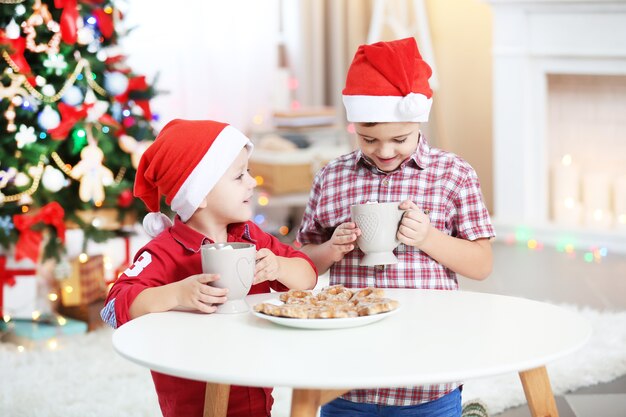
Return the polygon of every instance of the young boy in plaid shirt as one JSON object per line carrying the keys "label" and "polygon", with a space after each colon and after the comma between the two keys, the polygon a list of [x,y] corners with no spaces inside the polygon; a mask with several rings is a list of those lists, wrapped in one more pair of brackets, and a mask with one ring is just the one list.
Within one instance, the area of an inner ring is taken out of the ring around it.
{"label": "young boy in plaid shirt", "polygon": [[[494,234],[489,215],[483,201],[476,172],[468,163],[454,154],[430,147],[426,139],[420,132],[420,122],[427,122],[433,95],[428,83],[432,71],[420,55],[414,38],[359,46],[348,72],[343,98],[348,120],[354,123],[357,136],[358,150],[329,162],[316,176],[298,236],[303,251],[313,260],[320,274],[330,269],[330,285],[341,284],[354,288],[367,287],[458,290],[457,273],[469,278],[482,280],[490,274],[492,267],[492,251],[490,241]],[[461,416],[460,383],[446,383],[427,386],[354,390],[322,407],[322,416]],[[350,205],[371,202],[400,202],[399,208],[409,210],[403,217],[397,233],[400,244],[395,251],[399,264],[371,267],[358,265],[363,254],[354,244],[360,231],[350,216]]]}

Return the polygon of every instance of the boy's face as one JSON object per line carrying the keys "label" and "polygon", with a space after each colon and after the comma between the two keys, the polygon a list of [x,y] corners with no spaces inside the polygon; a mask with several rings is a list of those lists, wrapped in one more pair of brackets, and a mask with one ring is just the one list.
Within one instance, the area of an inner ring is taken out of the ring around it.
{"label": "boy's face", "polygon": [[213,217],[217,220],[226,224],[248,221],[253,213],[252,201],[253,195],[253,190],[256,185],[255,179],[251,177],[248,171],[248,150],[244,146],[235,160],[207,196],[207,207]]}
{"label": "boy's face", "polygon": [[357,135],[357,143],[364,156],[377,166],[381,171],[388,172],[396,170],[400,165],[404,161],[414,153],[417,147],[419,139],[419,123],[411,122],[390,122],[373,124],[363,123],[355,123],[355,128]]}

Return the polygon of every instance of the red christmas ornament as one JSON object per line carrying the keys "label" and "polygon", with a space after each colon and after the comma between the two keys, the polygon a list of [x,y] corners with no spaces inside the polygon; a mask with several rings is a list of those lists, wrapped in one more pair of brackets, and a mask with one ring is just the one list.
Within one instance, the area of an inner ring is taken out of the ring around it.
{"label": "red christmas ornament", "polygon": [[62,39],[66,44],[73,45],[76,43],[77,37],[77,20],[79,16],[77,0],[55,0],[55,7],[58,9],[63,9],[60,20],[60,26]]}
{"label": "red christmas ornament", "polygon": [[97,9],[93,11],[96,17],[98,26],[104,38],[109,39],[113,35],[114,31],[114,27],[112,15],[107,13],[102,9]]}
{"label": "red christmas ornament", "polygon": [[126,208],[130,206],[132,203],[134,198],[132,192],[128,189],[126,189],[119,194],[117,202],[118,206],[122,208]]}
{"label": "red christmas ornament", "polygon": [[124,127],[128,128],[132,127],[135,123],[135,119],[132,117],[125,117],[122,123]]}

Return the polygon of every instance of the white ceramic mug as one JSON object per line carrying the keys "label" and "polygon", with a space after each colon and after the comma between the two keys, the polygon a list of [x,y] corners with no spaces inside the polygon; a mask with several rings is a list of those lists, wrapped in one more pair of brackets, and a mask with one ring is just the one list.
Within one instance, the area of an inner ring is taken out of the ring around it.
{"label": "white ceramic mug", "polygon": [[371,203],[351,205],[351,211],[352,221],[355,222],[361,231],[361,235],[357,238],[357,245],[364,255],[360,262],[361,266],[369,266],[391,264],[397,264],[398,260],[393,251],[400,243],[396,238],[400,222],[403,215],[407,210],[402,210],[398,208],[401,202],[391,202],[387,203]]}
{"label": "white ceramic mug", "polygon": [[[227,301],[221,305],[217,305],[217,313],[235,313],[246,312],[249,308],[245,299],[253,283],[256,258],[256,248],[254,244],[242,243],[234,243],[226,243],[206,244],[201,247],[202,267],[204,273],[219,274],[220,276],[218,280],[211,283],[212,286],[220,288],[228,288]],[[227,248],[229,245],[232,249]]]}

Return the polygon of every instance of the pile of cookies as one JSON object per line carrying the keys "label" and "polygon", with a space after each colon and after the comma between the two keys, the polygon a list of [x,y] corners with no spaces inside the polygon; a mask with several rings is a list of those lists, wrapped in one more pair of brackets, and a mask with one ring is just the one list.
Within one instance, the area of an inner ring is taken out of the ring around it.
{"label": "pile of cookies", "polygon": [[268,303],[261,303],[254,306],[254,310],[261,313],[274,316],[304,319],[347,318],[378,314],[396,309],[399,305],[398,301],[385,298],[383,289],[370,287],[360,290],[353,291],[341,285],[334,285],[323,289],[315,295],[311,291],[293,290],[280,294],[280,300],[285,304],[279,305]]}

